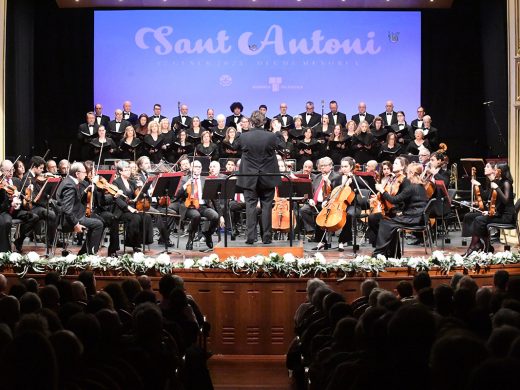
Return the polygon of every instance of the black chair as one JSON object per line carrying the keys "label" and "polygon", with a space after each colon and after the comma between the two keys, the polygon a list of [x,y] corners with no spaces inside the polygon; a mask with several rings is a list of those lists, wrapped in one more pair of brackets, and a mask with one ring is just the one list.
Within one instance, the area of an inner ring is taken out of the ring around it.
{"label": "black chair", "polygon": [[[415,226],[403,226],[399,228],[397,232],[401,239],[401,256],[404,256],[405,232],[415,232],[423,234],[423,241],[426,255],[428,253],[427,248],[430,247],[430,251],[433,252],[433,241],[430,223],[430,215],[434,206],[436,205],[436,198],[431,198],[428,202],[423,212],[423,222]],[[397,247],[396,248],[396,257],[397,255]],[[398,242],[396,246],[400,245],[398,244]]]}
{"label": "black chair", "polygon": [[496,229],[502,232],[505,240],[505,245],[510,248],[507,241],[507,235],[505,234],[505,230],[511,230],[516,229],[518,243],[520,244],[520,229],[519,225],[518,220],[520,209],[520,199],[515,202],[515,219],[514,223],[510,224],[492,223],[488,224],[487,227],[489,236],[491,229]]}

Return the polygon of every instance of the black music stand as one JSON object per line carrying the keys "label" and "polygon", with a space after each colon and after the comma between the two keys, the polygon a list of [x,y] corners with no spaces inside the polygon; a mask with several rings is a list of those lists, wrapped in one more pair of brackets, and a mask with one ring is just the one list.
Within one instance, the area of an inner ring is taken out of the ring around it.
{"label": "black music stand", "polygon": [[[312,185],[312,181],[307,178],[302,178],[292,179],[292,194],[291,193],[291,184],[287,178],[283,177],[282,182],[278,188],[278,197],[288,198],[292,195],[292,197],[296,206],[296,212],[298,216],[300,215],[299,210],[299,204],[298,200],[312,199],[313,195]],[[299,223],[300,228],[302,228],[304,224]],[[300,238],[300,231],[298,231],[298,238]],[[291,208],[293,214],[295,209]]]}
{"label": "black music stand", "polygon": [[479,177],[484,177],[484,171],[485,163],[483,159],[481,158],[464,158],[460,160],[460,161],[462,165],[464,172],[467,177],[471,178],[472,168],[476,168],[476,176]]}
{"label": "black music stand", "polygon": [[[140,200],[144,198],[149,198],[148,192],[151,186],[155,180],[155,177],[149,177],[137,195],[134,199],[136,203]],[[143,235],[142,248],[143,254],[145,251],[145,242],[146,234],[145,223],[145,219],[143,216],[143,227],[142,225]]]}
{"label": "black music stand", "polygon": [[45,256],[47,257],[50,255],[49,250],[48,239],[49,211],[50,199],[55,199],[57,189],[62,179],[61,176],[57,178],[48,178],[43,185],[36,197],[34,199],[32,203],[42,205],[42,201],[45,201],[46,214],[45,235],[46,248],[46,252]]}
{"label": "black music stand", "polygon": [[207,156],[190,156],[189,159],[192,164],[194,160],[195,161],[199,161],[201,163],[202,167],[202,172],[205,173],[209,172],[209,166],[211,161],[211,157]]}
{"label": "black music stand", "polygon": [[[155,177],[150,179],[155,179],[155,184],[153,188],[151,196],[157,198],[174,196],[176,194],[182,178],[184,176],[182,172],[178,172],[174,173],[162,173]],[[165,213],[166,221],[167,237],[164,241],[165,249],[163,253],[170,253],[168,250],[168,244],[169,240],[170,232],[168,228],[168,203],[165,208],[166,212]],[[158,216],[159,218],[162,216]]]}

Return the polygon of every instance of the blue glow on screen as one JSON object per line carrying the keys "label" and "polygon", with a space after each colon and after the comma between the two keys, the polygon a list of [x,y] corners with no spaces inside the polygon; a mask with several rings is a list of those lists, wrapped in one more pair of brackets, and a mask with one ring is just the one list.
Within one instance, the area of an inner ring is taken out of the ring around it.
{"label": "blue glow on screen", "polygon": [[421,47],[420,12],[372,11],[285,11],[197,10],[128,10],[124,11],[95,11],[94,102],[104,104],[104,113],[112,117],[115,108],[121,108],[124,100],[132,100],[133,112],[151,114],[154,102],[162,105],[164,115],[170,118],[177,115],[177,101],[189,105],[189,114],[205,118],[206,108],[214,108],[216,113],[230,114],[229,105],[236,100],[242,102],[246,116],[261,104],[267,104],[269,117],[277,115],[281,101],[288,103],[288,114],[303,113],[307,99],[315,102],[315,111],[321,113],[321,101],[325,101],[325,113],[330,100],[338,100],[340,110],[350,116],[356,113],[358,101],[367,102],[367,111],[376,115],[384,110],[385,100],[393,99],[396,110],[405,110],[409,123],[415,116],[415,110],[420,105]]}

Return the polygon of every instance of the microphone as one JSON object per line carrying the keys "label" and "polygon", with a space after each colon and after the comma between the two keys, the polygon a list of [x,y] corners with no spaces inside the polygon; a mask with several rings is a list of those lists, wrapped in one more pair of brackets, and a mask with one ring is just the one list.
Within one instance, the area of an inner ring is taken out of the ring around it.
{"label": "microphone", "polygon": [[489,105],[495,102],[493,101],[487,101],[482,104],[484,105]]}

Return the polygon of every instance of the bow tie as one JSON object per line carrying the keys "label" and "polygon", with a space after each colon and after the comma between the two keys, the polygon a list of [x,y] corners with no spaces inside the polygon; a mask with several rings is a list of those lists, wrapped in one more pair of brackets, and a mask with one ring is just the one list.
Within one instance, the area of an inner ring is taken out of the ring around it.
{"label": "bow tie", "polygon": [[181,118],[185,119],[187,117],[185,116],[181,116]]}
{"label": "bow tie", "polygon": [[282,117],[287,117],[287,115],[282,115]]}
{"label": "bow tie", "polygon": [[114,123],[119,124],[122,122],[117,121]]}
{"label": "bow tie", "polygon": [[96,118],[101,118],[101,116],[96,116]]}
{"label": "bow tie", "polygon": [[366,116],[366,114],[362,113],[360,113],[359,116]]}
{"label": "bow tie", "polygon": [[386,113],[386,116],[389,116],[390,114],[390,116],[394,114],[392,113]]}

